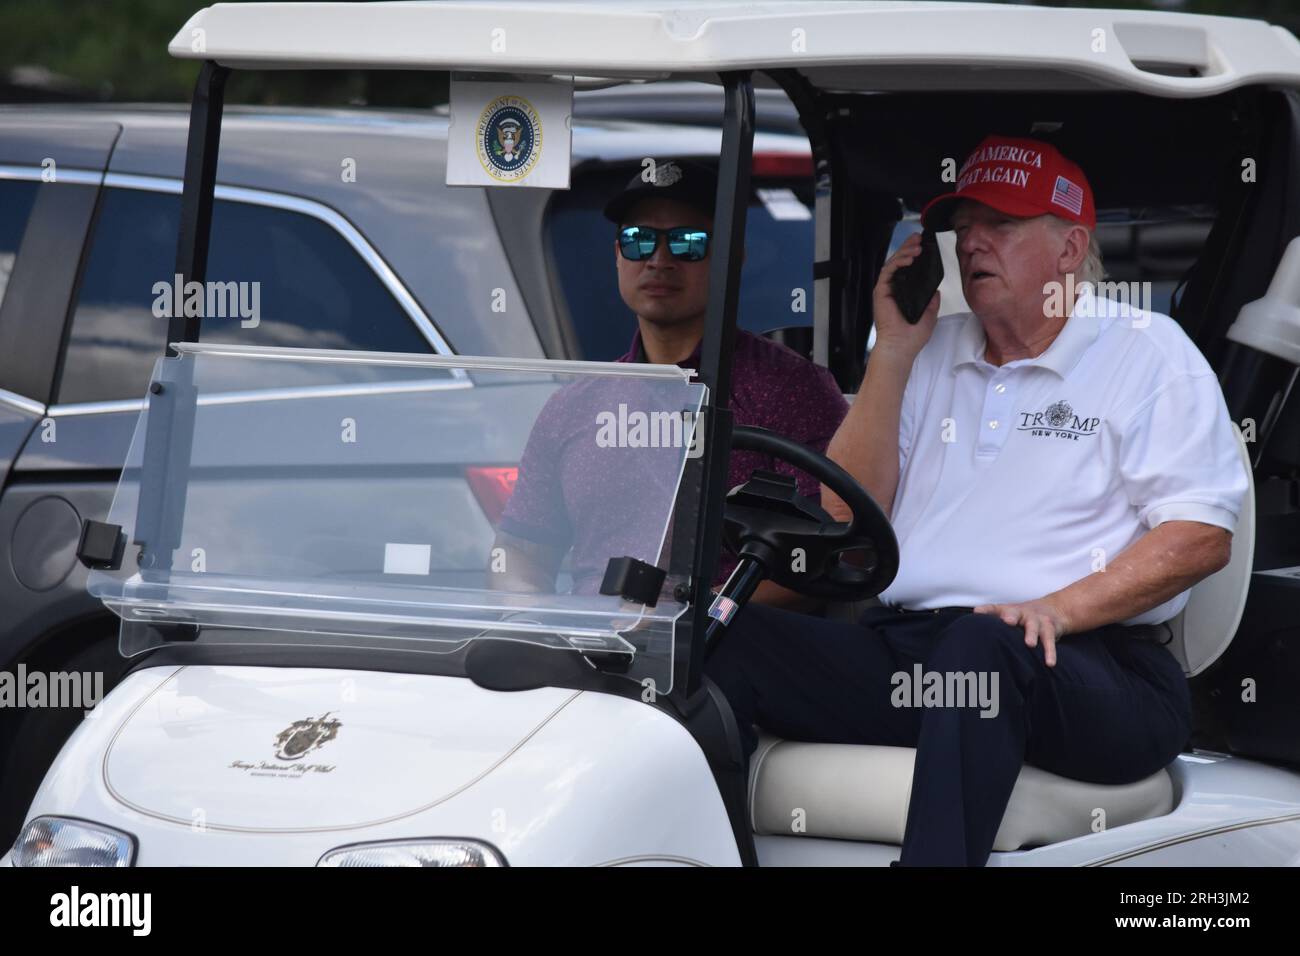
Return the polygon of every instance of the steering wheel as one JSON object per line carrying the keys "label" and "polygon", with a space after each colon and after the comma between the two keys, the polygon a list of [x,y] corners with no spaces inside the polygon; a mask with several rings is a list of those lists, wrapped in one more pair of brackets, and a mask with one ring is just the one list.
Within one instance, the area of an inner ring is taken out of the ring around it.
{"label": "steering wheel", "polygon": [[[891,583],[897,573],[899,558],[897,541],[890,522],[873,498],[840,466],[802,444],[762,428],[741,425],[733,429],[732,449],[760,452],[794,466],[815,478],[844,501],[853,515],[847,524],[836,522],[821,506],[798,493],[793,477],[759,469],[748,482],[731,490],[726,498],[723,522],[723,541],[736,556],[752,558],[763,566],[767,578],[800,593],[834,600],[855,601],[875,597]],[[862,564],[846,562],[843,555],[856,551],[863,555]]]}

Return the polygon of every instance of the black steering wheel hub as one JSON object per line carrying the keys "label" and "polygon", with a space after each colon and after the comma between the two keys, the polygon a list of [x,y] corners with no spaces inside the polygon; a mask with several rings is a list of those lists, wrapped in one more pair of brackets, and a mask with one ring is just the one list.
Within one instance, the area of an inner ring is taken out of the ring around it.
{"label": "black steering wheel hub", "polygon": [[821,507],[799,493],[793,476],[757,469],[749,481],[731,491],[726,498],[723,531],[725,545],[740,558],[750,558],[762,566],[766,578],[806,595],[853,602],[874,597],[890,585],[898,569],[898,546],[890,522],[869,494],[845,471],[829,459],[792,440],[760,428],[738,425],[733,432],[732,449],[757,451],[792,465],[812,476],[840,497],[852,512],[848,523],[837,522]]}

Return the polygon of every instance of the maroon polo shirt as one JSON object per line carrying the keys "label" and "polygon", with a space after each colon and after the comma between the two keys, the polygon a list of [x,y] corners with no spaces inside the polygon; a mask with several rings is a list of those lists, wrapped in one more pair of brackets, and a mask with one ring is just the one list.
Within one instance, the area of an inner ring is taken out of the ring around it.
{"label": "maroon polo shirt", "polygon": [[[610,379],[579,381],[555,393],[538,416],[520,461],[517,484],[500,521],[501,531],[569,552],[575,594],[597,594],[609,558],[627,555],[655,564],[659,555],[649,553],[650,542],[660,539],[663,510],[656,506],[648,516],[638,511],[637,501],[664,502],[677,482],[679,457],[667,453],[618,458],[592,441],[595,418],[612,403]],[[735,423],[767,428],[823,453],[847,411],[847,403],[830,373],[782,345],[738,329],[734,347],[730,403]],[[817,481],[787,464],[753,451],[733,451],[729,462],[729,488],[746,482],[755,469],[767,469],[794,476],[801,493],[817,502],[820,490]],[[638,331],[621,362],[646,361]],[[722,555],[716,585],[734,569],[735,558]],[[699,369],[700,346],[678,366]],[[619,384],[619,400],[629,396],[627,383]]]}

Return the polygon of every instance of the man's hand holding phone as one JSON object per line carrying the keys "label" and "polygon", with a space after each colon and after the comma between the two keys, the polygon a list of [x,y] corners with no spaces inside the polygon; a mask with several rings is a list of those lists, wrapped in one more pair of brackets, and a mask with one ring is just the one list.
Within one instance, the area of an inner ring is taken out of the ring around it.
{"label": "man's hand holding phone", "polygon": [[[907,238],[883,267],[873,294],[873,312],[876,331],[876,341],[873,351],[884,351],[914,358],[929,339],[937,319],[940,300],[938,286],[943,274],[937,246],[930,233],[928,242],[923,246],[922,234],[914,234]],[[914,313],[920,310],[915,322],[908,321],[904,311],[905,307]]]}

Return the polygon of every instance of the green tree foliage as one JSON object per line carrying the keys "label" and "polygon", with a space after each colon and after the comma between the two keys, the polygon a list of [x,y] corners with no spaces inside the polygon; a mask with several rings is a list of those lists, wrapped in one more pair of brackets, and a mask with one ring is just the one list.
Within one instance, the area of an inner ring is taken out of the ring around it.
{"label": "green tree foliage", "polygon": [[[105,99],[122,102],[188,102],[198,68],[194,61],[173,59],[166,47],[194,12],[206,5],[202,0],[0,0],[0,76],[9,78],[8,97],[17,97],[15,69],[40,66],[60,79],[58,86],[77,99]],[[226,100],[236,103],[315,105],[367,104],[420,107],[446,101],[446,75],[399,71],[252,71],[233,74]]]}

